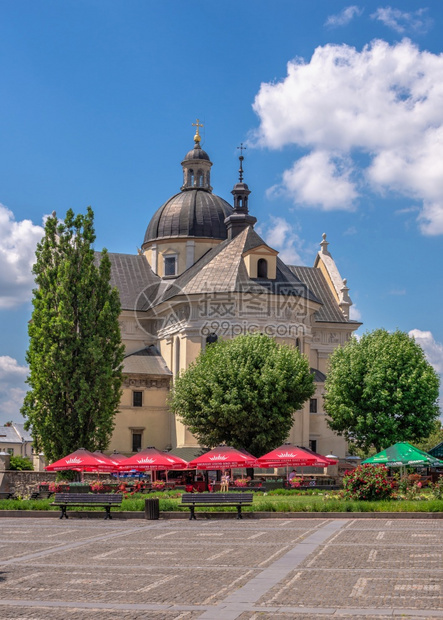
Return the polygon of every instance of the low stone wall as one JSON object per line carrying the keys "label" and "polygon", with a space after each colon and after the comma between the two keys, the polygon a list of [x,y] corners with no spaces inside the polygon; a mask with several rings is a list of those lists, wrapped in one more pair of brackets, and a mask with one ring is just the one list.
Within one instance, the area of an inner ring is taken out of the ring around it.
{"label": "low stone wall", "polygon": [[[25,497],[39,490],[39,485],[48,482],[56,481],[57,472],[20,471],[10,471],[0,472],[0,492],[9,492],[19,497]],[[91,483],[97,480],[97,474],[84,473],[84,480]],[[100,479],[104,482],[103,474]]]}

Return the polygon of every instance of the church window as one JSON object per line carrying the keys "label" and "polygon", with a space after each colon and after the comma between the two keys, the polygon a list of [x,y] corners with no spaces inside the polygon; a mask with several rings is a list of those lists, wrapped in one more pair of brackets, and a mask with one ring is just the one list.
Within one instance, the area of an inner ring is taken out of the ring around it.
{"label": "church window", "polygon": [[165,256],[164,259],[164,275],[167,276],[171,276],[176,275],[176,256]]}
{"label": "church window", "polygon": [[204,177],[203,172],[202,170],[198,170],[197,177],[197,186],[199,187],[203,187],[204,185]]}
{"label": "church window", "polygon": [[132,452],[140,452],[142,447],[142,432],[138,431],[133,431],[132,434]]}
{"label": "church window", "polygon": [[309,440],[309,449],[313,451],[313,452],[317,452],[317,440]]}
{"label": "church window", "polygon": [[238,205],[240,208],[243,207],[243,199],[242,197],[238,197]]}
{"label": "church window", "polygon": [[257,267],[257,277],[260,278],[267,278],[267,267],[268,267],[266,259],[261,258],[258,260]]}
{"label": "church window", "polygon": [[132,396],[133,402],[133,406],[136,407],[142,407],[143,401],[143,392],[141,391],[133,391]]}
{"label": "church window", "polygon": [[188,173],[189,185],[190,187],[194,186],[194,170],[192,169],[190,169]]}
{"label": "church window", "polygon": [[310,398],[310,413],[317,413],[318,411],[317,399],[316,398],[312,398],[311,400]]}

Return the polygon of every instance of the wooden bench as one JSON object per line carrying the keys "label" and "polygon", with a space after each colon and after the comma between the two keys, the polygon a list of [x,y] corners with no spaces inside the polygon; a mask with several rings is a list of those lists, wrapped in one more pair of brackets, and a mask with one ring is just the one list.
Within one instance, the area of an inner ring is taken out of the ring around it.
{"label": "wooden bench", "polygon": [[98,494],[72,493],[55,493],[55,501],[51,504],[55,506],[60,506],[61,510],[61,514],[60,519],[69,517],[66,512],[68,506],[95,507],[101,507],[105,508],[106,514],[105,519],[111,519],[111,508],[115,506],[120,506],[122,502],[122,494]]}
{"label": "wooden bench", "polygon": [[189,493],[182,494],[181,504],[184,505],[190,509],[190,520],[196,519],[195,512],[195,508],[202,506],[208,507],[221,506],[235,506],[237,509],[237,519],[242,519],[241,508],[246,505],[252,505],[253,501],[253,493],[234,492],[236,493],[203,493],[199,494]]}
{"label": "wooden bench", "polygon": [[0,500],[8,499],[12,499],[13,497],[13,493],[7,492],[0,492]]}

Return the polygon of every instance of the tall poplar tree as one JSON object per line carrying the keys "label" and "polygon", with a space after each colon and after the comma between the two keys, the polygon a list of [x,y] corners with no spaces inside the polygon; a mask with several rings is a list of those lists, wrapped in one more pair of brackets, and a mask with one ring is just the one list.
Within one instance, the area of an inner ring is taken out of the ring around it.
{"label": "tall poplar tree", "polygon": [[54,461],[81,447],[91,450],[103,450],[108,446],[114,426],[114,418],[121,397],[123,349],[118,320],[121,308],[118,291],[110,286],[110,261],[106,251],[102,250],[99,263],[95,258],[93,244],[95,240],[93,211],[89,206],[86,215],[76,215],[69,209],[63,222],[59,221],[54,213],[46,221],[44,239],[37,245],[36,260],[33,270],[37,287],[34,291],[32,319],[29,324],[30,345],[26,356],[30,371],[27,381],[29,388],[21,412],[27,418],[26,427],[31,429],[36,449],[43,452],[50,461]]}

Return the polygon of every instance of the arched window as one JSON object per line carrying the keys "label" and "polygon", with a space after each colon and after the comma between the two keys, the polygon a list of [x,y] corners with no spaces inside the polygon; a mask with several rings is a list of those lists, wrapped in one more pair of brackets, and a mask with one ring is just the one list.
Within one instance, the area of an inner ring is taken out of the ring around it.
{"label": "arched window", "polygon": [[202,170],[198,170],[197,175],[197,186],[199,187],[203,187],[204,185],[204,175]]}
{"label": "arched window", "polygon": [[244,198],[240,197],[238,199],[238,205],[240,208],[243,207],[243,199]]}
{"label": "arched window", "polygon": [[195,186],[194,185],[194,173],[193,169],[190,169],[188,173],[188,181],[189,181],[188,185],[191,187]]}
{"label": "arched window", "polygon": [[267,273],[268,269],[267,260],[262,258],[261,257],[258,261],[257,266],[257,277],[260,278],[267,278]]}

